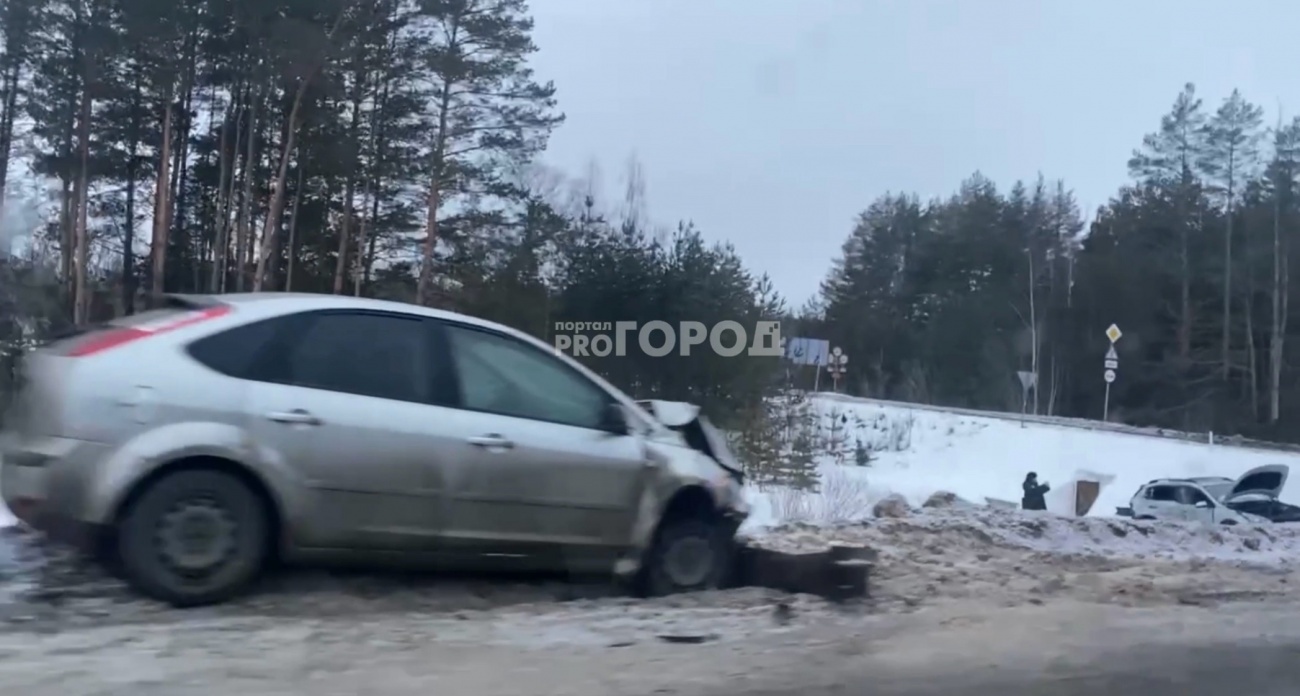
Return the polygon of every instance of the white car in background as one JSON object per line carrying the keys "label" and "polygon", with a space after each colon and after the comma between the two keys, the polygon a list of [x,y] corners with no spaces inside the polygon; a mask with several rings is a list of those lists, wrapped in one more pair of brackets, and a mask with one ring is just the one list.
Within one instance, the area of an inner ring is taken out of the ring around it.
{"label": "white car in background", "polygon": [[1225,525],[1270,523],[1269,518],[1234,509],[1239,500],[1266,497],[1275,501],[1286,483],[1289,469],[1286,465],[1275,464],[1258,467],[1248,471],[1236,480],[1224,477],[1196,477],[1177,479],[1155,479],[1141,486],[1130,501],[1131,516],[1136,519],[1173,520]]}

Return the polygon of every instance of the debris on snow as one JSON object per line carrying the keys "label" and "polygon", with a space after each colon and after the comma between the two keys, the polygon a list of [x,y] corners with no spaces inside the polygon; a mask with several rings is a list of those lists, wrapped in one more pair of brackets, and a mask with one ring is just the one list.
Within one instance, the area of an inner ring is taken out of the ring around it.
{"label": "debris on snow", "polygon": [[872,511],[875,518],[892,518],[897,519],[907,517],[911,515],[912,511],[910,506],[904,497],[898,494],[890,494],[876,503],[873,507]]}
{"label": "debris on snow", "polygon": [[940,490],[935,492],[929,496],[922,506],[925,508],[944,508],[958,506],[970,506],[969,502],[962,499],[954,493]]}

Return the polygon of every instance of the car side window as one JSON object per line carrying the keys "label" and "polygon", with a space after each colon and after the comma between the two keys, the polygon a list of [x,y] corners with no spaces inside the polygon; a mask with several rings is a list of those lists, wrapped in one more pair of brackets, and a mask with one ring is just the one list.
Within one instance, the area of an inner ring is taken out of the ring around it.
{"label": "car side window", "polygon": [[1148,496],[1149,500],[1167,502],[1177,502],[1177,492],[1174,486],[1152,486],[1149,490]]}
{"label": "car side window", "polygon": [[1198,489],[1190,486],[1181,486],[1179,489],[1180,502],[1187,505],[1195,505],[1201,502],[1211,503],[1210,499],[1205,493]]}
{"label": "car side window", "polygon": [[198,340],[187,346],[187,350],[194,359],[209,368],[228,376],[243,379],[257,379],[255,364],[259,357],[290,323],[285,317],[275,317],[239,326]]}
{"label": "car side window", "polygon": [[429,326],[422,318],[360,312],[354,313],[324,313],[310,316],[304,329],[286,352],[285,381],[294,385],[357,395],[404,401],[425,402],[430,395],[430,369],[435,365],[429,354]]}
{"label": "car side window", "polygon": [[599,430],[612,397],[597,385],[553,356],[514,338],[491,332],[447,324],[446,331],[460,383],[461,405],[467,409]]}

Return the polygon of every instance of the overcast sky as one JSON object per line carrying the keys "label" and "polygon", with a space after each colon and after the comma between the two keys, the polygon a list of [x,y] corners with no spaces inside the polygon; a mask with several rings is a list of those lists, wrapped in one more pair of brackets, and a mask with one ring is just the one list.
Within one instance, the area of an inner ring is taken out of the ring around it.
{"label": "overcast sky", "polygon": [[732,241],[750,268],[771,273],[780,291],[796,306],[815,293],[857,214],[882,192],[905,190],[927,196],[951,194],[963,179],[978,169],[1005,187],[1018,178],[1065,178],[1089,214],[1127,180],[1126,161],[1145,133],[1155,129],[1185,81],[1192,81],[1212,108],[1236,86],[1275,118],[1279,101],[1291,114],[1300,113],[1300,3],[1293,0],[829,0],[532,0],[539,50],[534,63],[540,78],[555,80],[567,122],[553,137],[545,161],[577,177],[596,159],[606,175],[605,193],[616,198],[624,162],[634,153],[644,168],[649,214],[660,223],[692,219],[709,239]]}

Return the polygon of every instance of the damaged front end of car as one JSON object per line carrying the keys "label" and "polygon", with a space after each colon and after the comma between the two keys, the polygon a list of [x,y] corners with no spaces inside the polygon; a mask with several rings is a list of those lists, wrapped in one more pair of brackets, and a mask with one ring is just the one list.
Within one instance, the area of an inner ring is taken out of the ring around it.
{"label": "damaged front end of car", "polygon": [[683,402],[648,400],[636,403],[663,427],[645,437],[646,474],[648,479],[643,486],[631,540],[636,553],[619,562],[616,572],[620,575],[634,573],[639,569],[644,552],[652,545],[656,533],[665,522],[679,515],[710,517],[718,523],[720,534],[730,541],[751,511],[745,496],[743,467],[731,451],[724,434],[704,417],[698,406]]}

